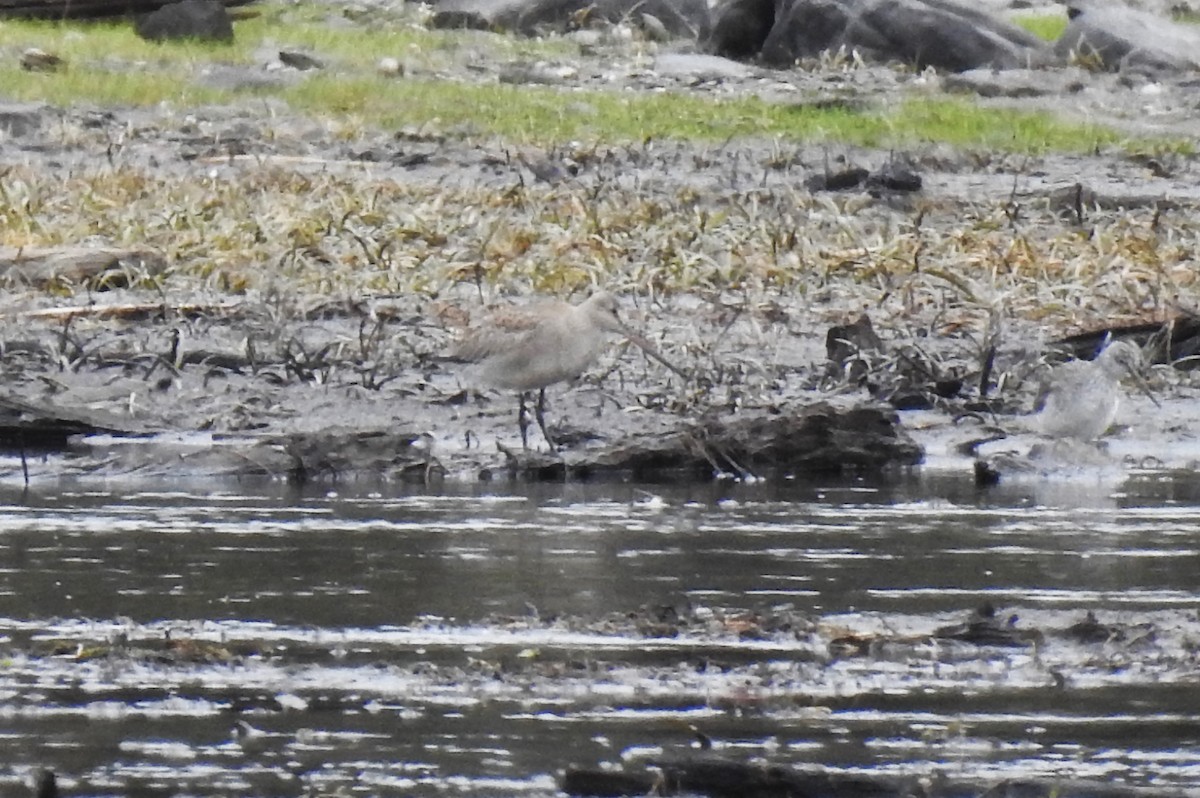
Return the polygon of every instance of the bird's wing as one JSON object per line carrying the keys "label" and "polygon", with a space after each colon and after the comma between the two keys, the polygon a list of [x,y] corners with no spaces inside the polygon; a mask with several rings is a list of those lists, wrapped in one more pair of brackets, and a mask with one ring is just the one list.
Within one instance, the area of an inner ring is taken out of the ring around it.
{"label": "bird's wing", "polygon": [[1052,404],[1056,406],[1062,403],[1064,395],[1068,395],[1078,391],[1082,380],[1086,379],[1090,364],[1085,361],[1070,361],[1056,365],[1042,375],[1038,393],[1034,399],[1033,412],[1041,412]]}
{"label": "bird's wing", "polygon": [[450,359],[468,363],[479,362],[499,354],[514,352],[521,349],[525,341],[534,334],[543,319],[536,314],[517,308],[506,308],[493,313],[482,323],[468,329],[447,354]]}

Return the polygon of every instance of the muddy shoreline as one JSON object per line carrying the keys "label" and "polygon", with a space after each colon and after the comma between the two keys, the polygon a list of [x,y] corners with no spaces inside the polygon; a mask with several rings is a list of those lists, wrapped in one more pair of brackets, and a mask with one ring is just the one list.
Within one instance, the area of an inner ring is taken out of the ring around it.
{"label": "muddy shoreline", "polygon": [[[728,425],[749,414],[790,415],[824,403],[842,413],[887,398],[915,370],[929,382],[961,380],[963,391],[896,418],[935,467],[970,468],[955,447],[976,434],[973,425],[1021,430],[1049,341],[1080,330],[1169,318],[1196,308],[1194,266],[1200,170],[1195,157],[1176,152],[1016,155],[930,145],[884,150],[773,141],[512,147],[481,132],[359,131],[346,140],[335,120],[307,120],[267,101],[233,107],[155,110],[22,108],[30,123],[0,147],[14,217],[10,244],[142,247],[160,257],[154,273],[127,267],[83,283],[12,281],[0,304],[0,344],[8,394],[16,402],[97,418],[102,429],[167,437],[73,441],[67,456],[32,460],[31,477],[266,474],[289,479],[288,459],[310,478],[428,478],[431,457],[445,478],[469,481],[507,473],[516,433],[513,397],[464,395],[461,377],[436,360],[455,335],[446,313],[479,313],[485,304],[549,295],[581,297],[594,285],[622,294],[629,322],[700,379],[688,384],[627,347],[615,346],[579,386],[551,389],[552,416],[578,458],[715,418]],[[939,79],[886,67],[861,67],[831,73],[748,70],[712,79],[641,67],[638,48],[617,39],[581,54],[567,85],[586,85],[593,66],[609,58],[631,89],[763,94],[767,99],[831,90],[869,104],[943,91]],[[1066,95],[995,100],[1020,108],[1054,107],[1134,128],[1155,121],[1161,134],[1191,129],[1197,112],[1184,101],[1188,81],[1082,74]],[[1151,375],[1167,410],[1131,398],[1114,460],[1184,469],[1196,460],[1184,422],[1197,395],[1187,375],[1162,366]],[[868,387],[829,376],[824,335],[866,311],[885,342]],[[843,165],[879,169],[898,162],[922,178],[920,192],[808,191],[804,180]],[[981,417],[977,382],[988,346],[995,346],[994,390]],[[321,453],[319,437],[332,431],[355,444]],[[162,308],[134,316],[100,309],[131,304]],[[485,81],[512,63],[461,72]],[[19,478],[20,464],[8,460],[5,479]],[[396,448],[392,471],[380,449]]]}

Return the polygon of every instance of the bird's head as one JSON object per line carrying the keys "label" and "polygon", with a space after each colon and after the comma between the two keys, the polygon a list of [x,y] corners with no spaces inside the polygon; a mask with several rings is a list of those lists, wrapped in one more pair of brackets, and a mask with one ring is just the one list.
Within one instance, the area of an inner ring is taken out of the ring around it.
{"label": "bird's head", "polygon": [[599,327],[610,332],[626,334],[628,329],[620,317],[620,309],[616,297],[606,291],[600,290],[591,295],[581,306]]}

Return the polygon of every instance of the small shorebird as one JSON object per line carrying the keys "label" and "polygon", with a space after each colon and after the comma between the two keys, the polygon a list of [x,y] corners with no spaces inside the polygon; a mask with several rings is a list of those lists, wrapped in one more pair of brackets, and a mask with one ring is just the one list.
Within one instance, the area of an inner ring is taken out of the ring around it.
{"label": "small shorebird", "polygon": [[1043,434],[1056,438],[1069,438],[1089,442],[1106,432],[1115,419],[1119,404],[1121,378],[1131,376],[1156,405],[1158,404],[1140,374],[1143,364],[1141,352],[1134,344],[1124,341],[1111,342],[1093,361],[1074,361],[1063,364],[1052,370],[1035,404],[1038,427]]}
{"label": "small shorebird", "polygon": [[523,446],[528,449],[526,400],[528,391],[538,390],[535,419],[552,449],[555,445],[545,425],[545,388],[556,383],[575,379],[594,363],[604,349],[608,334],[619,334],[637,345],[649,356],[686,379],[687,375],[660,355],[649,341],[630,330],[620,318],[617,300],[606,291],[598,291],[578,306],[556,301],[499,310],[468,331],[447,355],[448,360],[470,364],[474,381],[492,387],[515,390],[519,395],[518,419]]}

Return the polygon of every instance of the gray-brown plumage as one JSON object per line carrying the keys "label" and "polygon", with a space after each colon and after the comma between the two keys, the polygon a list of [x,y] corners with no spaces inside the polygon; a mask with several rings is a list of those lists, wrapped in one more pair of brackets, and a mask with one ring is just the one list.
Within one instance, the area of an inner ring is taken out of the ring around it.
{"label": "gray-brown plumage", "polygon": [[1050,437],[1092,441],[1107,431],[1115,419],[1119,407],[1121,379],[1129,375],[1139,382],[1139,386],[1149,395],[1149,391],[1140,377],[1143,361],[1140,350],[1134,344],[1124,341],[1111,342],[1093,361],[1072,361],[1058,366],[1051,371],[1035,404],[1040,432]]}
{"label": "gray-brown plumage", "polygon": [[448,354],[448,359],[470,365],[468,376],[473,382],[497,388],[515,390],[520,394],[518,416],[523,445],[527,448],[526,393],[538,390],[535,417],[550,446],[555,445],[546,428],[544,417],[545,388],[556,383],[575,379],[593,364],[603,351],[611,334],[623,336],[637,345],[650,356],[677,373],[684,373],[660,356],[650,343],[630,330],[620,318],[617,300],[606,291],[598,291],[578,306],[556,301],[499,310],[468,331]]}

